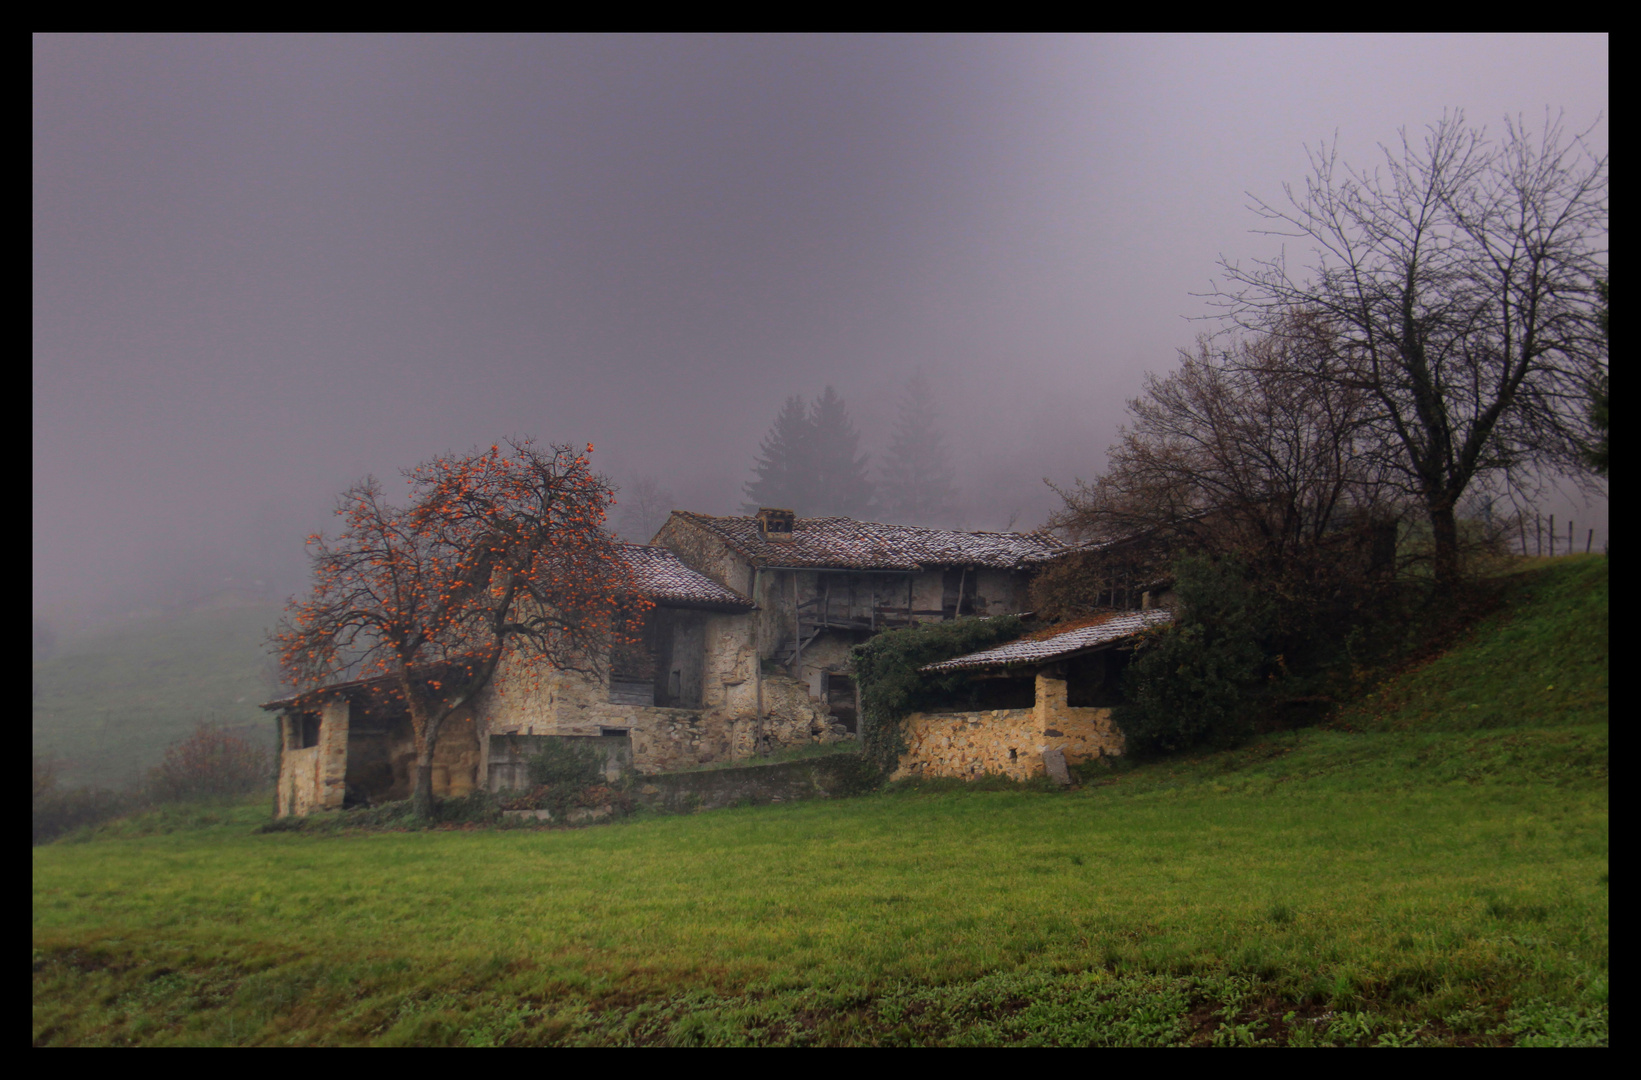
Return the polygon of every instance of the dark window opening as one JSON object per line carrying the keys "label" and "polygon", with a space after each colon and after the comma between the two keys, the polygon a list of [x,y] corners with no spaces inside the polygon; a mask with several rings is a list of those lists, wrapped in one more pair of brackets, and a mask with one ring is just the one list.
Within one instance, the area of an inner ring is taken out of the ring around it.
{"label": "dark window opening", "polygon": [[1000,709],[1025,709],[1034,707],[1036,698],[1036,685],[1034,676],[997,678],[976,678],[949,692],[932,696],[925,707],[927,712],[964,712]]}
{"label": "dark window opening", "polygon": [[1122,685],[1123,675],[1131,659],[1132,651],[1120,649],[1107,649],[1070,661],[1067,666],[1067,705],[1074,707],[1109,707],[1123,703]]}
{"label": "dark window opening", "polygon": [[974,614],[978,580],[977,572],[972,568],[945,569],[942,576],[943,593],[942,610],[945,619]]}
{"label": "dark window opening", "polygon": [[293,733],[296,739],[296,749],[302,749],[316,747],[319,742],[321,719],[317,713],[311,712],[305,712],[297,715],[293,722],[294,729]]}

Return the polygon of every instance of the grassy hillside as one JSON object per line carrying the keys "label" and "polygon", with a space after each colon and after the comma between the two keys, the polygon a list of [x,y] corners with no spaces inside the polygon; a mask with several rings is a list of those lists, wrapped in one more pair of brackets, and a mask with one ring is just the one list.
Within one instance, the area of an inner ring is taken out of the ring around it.
{"label": "grassy hillside", "polygon": [[1608,983],[1606,560],[1564,560],[1518,581],[1509,607],[1439,659],[1387,685],[1326,728],[1283,734],[1236,751],[1136,768],[1071,793],[934,786],[835,802],[750,808],[581,830],[253,834],[266,806],[164,815],[111,825],[92,838],[34,849],[34,1041],[38,1044],[149,1043],[821,1043],[1328,1044],[1606,1043]]}
{"label": "grassy hillside", "polygon": [[170,617],[135,620],[63,643],[51,658],[33,664],[32,741],[34,752],[53,754],[60,762],[60,782],[67,785],[121,786],[140,778],[160,758],[165,747],[204,719],[253,732],[273,745],[272,724],[257,706],[269,693],[259,673],[265,657],[263,635],[279,616],[279,605],[244,603],[206,609]]}

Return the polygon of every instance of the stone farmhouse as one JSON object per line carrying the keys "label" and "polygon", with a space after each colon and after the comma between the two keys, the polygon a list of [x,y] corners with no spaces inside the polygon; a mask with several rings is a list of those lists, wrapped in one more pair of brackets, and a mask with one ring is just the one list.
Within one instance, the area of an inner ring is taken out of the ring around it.
{"label": "stone farmhouse", "polygon": [[[961,616],[1021,613],[1034,570],[1067,548],[1051,535],[936,530],[835,518],[798,518],[791,510],[763,509],[757,515],[722,517],[675,511],[649,545],[625,545],[623,551],[638,590],[654,604],[643,629],[643,647],[616,657],[601,677],[566,671],[502,671],[495,685],[444,723],[434,759],[434,794],[442,796],[525,787],[524,762],[547,738],[582,738],[605,754],[610,776],[628,768],[642,774],[752,757],[780,747],[853,738],[859,701],[847,664],[851,647],[883,629]],[[409,797],[414,769],[414,745],[407,712],[377,679],[337,685],[265,704],[280,724],[279,814],[295,814]]]}

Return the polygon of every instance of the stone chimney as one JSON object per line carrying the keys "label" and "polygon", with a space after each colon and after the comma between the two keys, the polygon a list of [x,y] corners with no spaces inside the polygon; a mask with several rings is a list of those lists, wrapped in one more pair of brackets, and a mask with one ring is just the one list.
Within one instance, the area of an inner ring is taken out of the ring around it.
{"label": "stone chimney", "polygon": [[795,510],[763,507],[759,509],[756,515],[760,536],[766,541],[786,542],[792,540],[795,517]]}

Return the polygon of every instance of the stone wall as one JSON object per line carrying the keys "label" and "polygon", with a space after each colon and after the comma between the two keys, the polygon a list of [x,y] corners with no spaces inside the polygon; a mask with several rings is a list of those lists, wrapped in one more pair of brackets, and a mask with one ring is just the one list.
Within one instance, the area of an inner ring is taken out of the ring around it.
{"label": "stone wall", "polygon": [[1111,720],[1111,709],[1070,707],[1066,703],[1066,681],[1041,672],[1036,678],[1036,703],[1032,709],[1009,709],[964,713],[915,713],[905,722],[908,748],[892,778],[949,777],[969,779],[989,774],[1024,780],[1045,775],[1044,751],[1060,749],[1070,764],[1123,753],[1123,737]]}
{"label": "stone wall", "polygon": [[745,802],[758,804],[818,798],[841,797],[867,792],[877,785],[878,775],[858,754],[844,753],[795,761],[649,776],[632,790],[635,797],[644,804],[677,812],[714,809]]}
{"label": "stone wall", "polygon": [[339,809],[344,805],[347,758],[349,706],[345,699],[338,698],[325,702],[318,710],[320,720],[317,746],[300,748],[300,714],[282,714],[280,718],[280,772],[277,791],[278,815],[305,815],[316,810]]}
{"label": "stone wall", "polygon": [[[612,729],[625,730],[632,742],[633,766],[642,775],[694,765],[751,758],[778,748],[841,741],[823,704],[812,700],[805,685],[780,675],[762,676],[763,716],[757,715],[750,678],[751,652],[709,648],[709,669],[737,680],[708,679],[708,709],[677,709],[609,703],[606,687],[597,679],[571,672],[552,672],[533,687],[515,679],[484,695],[478,706],[483,731],[490,734],[598,736]],[[484,746],[486,756],[475,776],[488,776],[488,745]],[[714,629],[709,621],[707,631],[710,642]]]}
{"label": "stone wall", "polygon": [[483,757],[480,734],[471,709],[459,709],[442,723],[433,753],[431,785],[434,796],[440,798],[465,796],[479,786]]}

